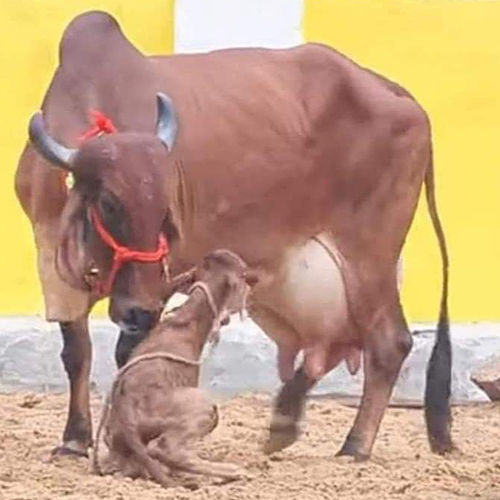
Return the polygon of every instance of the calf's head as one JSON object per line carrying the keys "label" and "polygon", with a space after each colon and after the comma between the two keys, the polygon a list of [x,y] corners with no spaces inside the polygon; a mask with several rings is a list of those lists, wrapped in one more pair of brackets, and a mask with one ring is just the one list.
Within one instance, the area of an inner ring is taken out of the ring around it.
{"label": "calf's head", "polygon": [[78,149],[70,149],[60,144],[47,133],[42,113],[35,114],[30,121],[29,133],[32,144],[45,160],[71,174],[75,180],[61,217],[60,234],[56,255],[56,267],[61,277],[75,287],[92,290],[94,294],[110,295],[110,315],[112,320],[128,331],[149,330],[157,320],[165,294],[164,259],[168,253],[167,240],[176,231],[168,219],[166,173],[177,131],[177,122],[172,103],[166,95],[157,94],[158,117],[155,134],[127,132],[96,136],[83,142]]}
{"label": "calf's head", "polygon": [[239,312],[245,307],[247,294],[250,287],[254,286],[258,280],[257,272],[248,268],[245,262],[235,253],[226,249],[219,249],[211,252],[204,257],[201,263],[191,270],[175,278],[170,282],[176,291],[186,291],[187,287],[199,282],[206,285],[213,299],[215,306],[219,312],[221,321],[227,320],[229,315]]}
{"label": "calf's head", "polygon": [[246,305],[247,294],[258,281],[258,271],[249,269],[244,261],[236,254],[226,249],[220,249],[211,252],[205,256],[200,264],[188,271],[172,279],[169,283],[171,293],[180,292],[189,293],[199,287],[204,293],[209,306],[212,312],[212,327],[209,338],[212,341],[217,341],[221,325],[227,324],[231,314],[242,312]]}

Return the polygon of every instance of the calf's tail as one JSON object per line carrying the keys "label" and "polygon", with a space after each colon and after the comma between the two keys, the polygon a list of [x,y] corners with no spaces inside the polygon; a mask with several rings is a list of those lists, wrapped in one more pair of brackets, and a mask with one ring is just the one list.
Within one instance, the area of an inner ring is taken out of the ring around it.
{"label": "calf's tail", "polygon": [[433,159],[431,147],[429,164],[425,176],[425,186],[428,209],[438,241],[442,260],[442,269],[443,279],[439,319],[436,338],[427,369],[425,396],[425,416],[430,446],[434,453],[444,454],[454,449],[450,433],[451,429],[451,416],[450,405],[452,357],[448,311],[448,256],[444,232],[438,215],[435,194]]}

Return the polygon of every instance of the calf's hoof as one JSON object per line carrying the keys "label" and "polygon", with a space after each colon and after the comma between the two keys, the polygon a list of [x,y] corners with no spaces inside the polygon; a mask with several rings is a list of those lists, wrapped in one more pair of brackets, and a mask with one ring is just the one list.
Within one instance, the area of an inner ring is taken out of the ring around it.
{"label": "calf's hoof", "polygon": [[251,475],[245,469],[233,464],[223,464],[226,468],[225,474],[222,476],[225,480],[230,481],[245,479],[250,479]]}
{"label": "calf's hoof", "polygon": [[269,437],[264,446],[264,453],[268,455],[282,450],[292,445],[298,438],[300,433],[298,424],[291,417],[280,415],[275,415],[271,424]]}

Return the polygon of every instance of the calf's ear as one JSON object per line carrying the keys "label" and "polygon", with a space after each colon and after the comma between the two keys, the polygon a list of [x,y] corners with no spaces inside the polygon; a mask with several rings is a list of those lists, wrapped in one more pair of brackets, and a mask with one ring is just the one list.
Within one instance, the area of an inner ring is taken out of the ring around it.
{"label": "calf's ear", "polygon": [[255,286],[258,282],[259,281],[259,277],[257,271],[252,270],[248,270],[244,272],[244,278],[246,283],[251,287]]}
{"label": "calf's ear", "polygon": [[174,277],[169,281],[168,286],[169,293],[167,294],[169,297],[175,293],[187,293],[188,289],[193,285],[196,279],[196,268],[194,267],[189,270]]}

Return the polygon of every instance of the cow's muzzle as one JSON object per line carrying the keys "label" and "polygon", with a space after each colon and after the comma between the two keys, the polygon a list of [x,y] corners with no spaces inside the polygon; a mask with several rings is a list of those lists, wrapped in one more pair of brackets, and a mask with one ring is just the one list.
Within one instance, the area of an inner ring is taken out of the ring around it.
{"label": "cow's muzzle", "polygon": [[146,332],[153,328],[158,318],[158,312],[146,310],[139,307],[130,307],[125,312],[124,316],[120,322],[120,326],[125,334],[136,334],[140,332]]}

